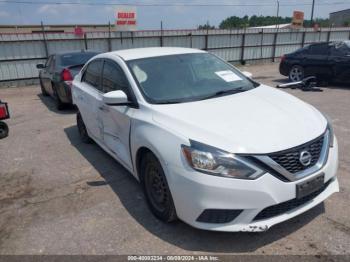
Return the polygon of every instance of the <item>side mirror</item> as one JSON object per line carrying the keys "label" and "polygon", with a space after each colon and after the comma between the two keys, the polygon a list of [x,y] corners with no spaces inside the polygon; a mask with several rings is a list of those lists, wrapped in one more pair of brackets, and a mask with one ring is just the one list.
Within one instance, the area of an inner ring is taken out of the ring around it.
{"label": "side mirror", "polygon": [[123,91],[119,90],[115,91],[112,91],[105,94],[103,96],[102,100],[105,104],[110,105],[125,105],[130,104],[130,101],[129,101],[127,96]]}
{"label": "side mirror", "polygon": [[37,69],[41,69],[45,68],[45,65],[43,64],[37,64],[36,67]]}
{"label": "side mirror", "polygon": [[252,73],[247,71],[244,71],[242,72],[246,77],[251,78],[253,77],[253,74]]}

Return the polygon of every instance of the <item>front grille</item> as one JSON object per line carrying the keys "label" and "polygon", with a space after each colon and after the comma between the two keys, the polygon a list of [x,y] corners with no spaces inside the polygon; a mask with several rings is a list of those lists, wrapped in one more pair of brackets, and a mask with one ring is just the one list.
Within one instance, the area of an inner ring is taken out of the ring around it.
{"label": "front grille", "polygon": [[255,217],[253,221],[266,219],[283,214],[300,206],[305,204],[317,196],[325,190],[332,181],[333,180],[330,180],[325,183],[323,187],[316,191],[302,198],[298,199],[297,198],[272,206],[268,207],[264,209]]}
{"label": "front grille", "polygon": [[232,221],[244,210],[234,210],[216,209],[205,209],[197,219],[198,222],[211,223],[227,223]]}
{"label": "front grille", "polygon": [[[270,154],[268,156],[289,172],[293,174],[302,171],[315,165],[319,160],[323,144],[324,139],[324,135],[321,136],[307,143],[297,147],[279,152]],[[311,162],[307,167],[301,164],[299,159],[301,151],[308,151],[311,155]]]}

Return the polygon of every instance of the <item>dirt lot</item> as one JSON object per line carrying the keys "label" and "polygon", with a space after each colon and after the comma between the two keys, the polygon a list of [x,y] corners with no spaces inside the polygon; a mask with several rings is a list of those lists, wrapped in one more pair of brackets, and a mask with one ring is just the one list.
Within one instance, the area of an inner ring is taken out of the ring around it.
{"label": "dirt lot", "polygon": [[[140,187],[130,174],[95,144],[87,145],[80,142],[75,122],[75,110],[71,109],[63,112],[56,111],[52,99],[41,96],[39,86],[19,88],[0,89],[0,98],[8,102],[12,113],[12,118],[6,122],[10,125],[10,136],[0,142],[0,254],[186,254],[217,253],[294,254],[350,254],[350,240],[350,181],[349,177],[350,169],[350,87],[330,87],[319,93],[296,90],[286,90],[320,109],[331,117],[340,146],[340,164],[338,173],[341,191],[310,211],[287,222],[275,226],[265,233],[223,233],[200,231],[180,222],[172,224],[164,224],[155,219],[147,207]],[[277,64],[249,66],[244,68],[254,74],[256,80],[273,86],[286,80],[277,73]]]}

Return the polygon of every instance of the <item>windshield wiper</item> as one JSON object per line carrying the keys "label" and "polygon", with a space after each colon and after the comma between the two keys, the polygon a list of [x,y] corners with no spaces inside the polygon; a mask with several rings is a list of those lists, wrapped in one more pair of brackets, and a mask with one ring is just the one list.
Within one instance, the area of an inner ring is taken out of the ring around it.
{"label": "windshield wiper", "polygon": [[202,97],[196,97],[184,99],[176,100],[165,100],[154,103],[156,104],[173,104],[189,102],[195,101],[204,100],[212,98],[217,97],[228,94],[233,94],[243,92],[247,90],[243,87],[238,87],[238,88],[227,90],[221,90],[209,95]]}
{"label": "windshield wiper", "polygon": [[209,95],[202,98],[201,100],[203,100],[217,97],[228,94],[233,94],[243,92],[247,90],[243,87],[240,87],[238,88],[227,90],[221,90]]}
{"label": "windshield wiper", "polygon": [[163,101],[157,102],[154,104],[175,104],[184,102],[185,101],[173,100],[165,100]]}

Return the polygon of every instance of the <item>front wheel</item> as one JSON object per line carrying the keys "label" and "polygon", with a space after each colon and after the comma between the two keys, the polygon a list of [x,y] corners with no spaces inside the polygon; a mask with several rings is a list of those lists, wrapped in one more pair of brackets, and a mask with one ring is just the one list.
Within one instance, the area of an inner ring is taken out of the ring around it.
{"label": "front wheel", "polygon": [[140,167],[142,178],[142,183],[147,202],[152,212],[156,217],[165,222],[169,222],[173,221],[177,219],[175,207],[173,201],[164,172],[160,163],[158,159],[151,152],[147,152],[142,158]]}
{"label": "front wheel", "polygon": [[2,139],[8,136],[9,132],[9,130],[8,125],[4,122],[0,121],[0,139]]}
{"label": "front wheel", "polygon": [[303,67],[302,67],[298,65],[295,65],[290,69],[289,74],[289,80],[293,82],[295,82],[302,81],[304,77],[304,71]]}

